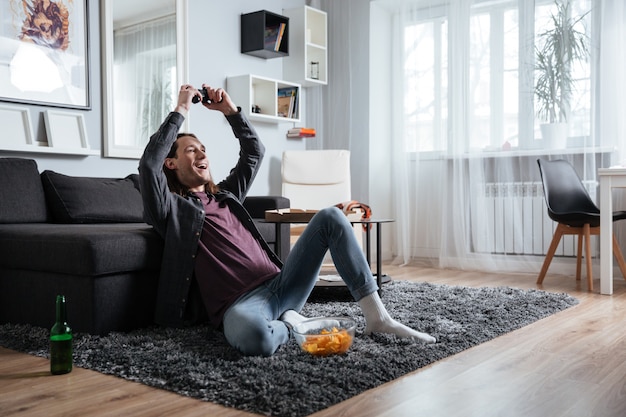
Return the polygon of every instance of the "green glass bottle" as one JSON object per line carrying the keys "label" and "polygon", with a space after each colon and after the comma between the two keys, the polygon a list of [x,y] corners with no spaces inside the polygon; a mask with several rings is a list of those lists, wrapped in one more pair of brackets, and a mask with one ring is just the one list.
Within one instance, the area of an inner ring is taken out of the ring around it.
{"label": "green glass bottle", "polygon": [[71,329],[67,322],[66,300],[64,295],[57,295],[56,300],[56,321],[51,330],[50,335],[50,365],[51,373],[55,375],[70,373],[72,369],[72,362],[73,348],[72,344],[73,338]]}

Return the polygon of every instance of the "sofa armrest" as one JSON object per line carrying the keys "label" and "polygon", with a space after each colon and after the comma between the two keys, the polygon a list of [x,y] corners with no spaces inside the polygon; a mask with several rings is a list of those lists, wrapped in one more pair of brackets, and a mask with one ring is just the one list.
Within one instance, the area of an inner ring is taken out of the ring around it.
{"label": "sofa armrest", "polygon": [[290,201],[288,198],[280,196],[248,196],[244,201],[243,205],[250,214],[253,219],[265,219],[265,210],[270,210],[286,208],[290,208]]}
{"label": "sofa armrest", "polygon": [[277,225],[273,223],[265,223],[265,211],[275,209],[290,208],[290,199],[280,196],[250,196],[245,199],[243,204],[246,209],[254,220],[257,227],[267,242],[281,260],[285,260],[290,250],[290,224],[283,224],[279,225],[280,233],[280,249],[277,244],[276,233]]}

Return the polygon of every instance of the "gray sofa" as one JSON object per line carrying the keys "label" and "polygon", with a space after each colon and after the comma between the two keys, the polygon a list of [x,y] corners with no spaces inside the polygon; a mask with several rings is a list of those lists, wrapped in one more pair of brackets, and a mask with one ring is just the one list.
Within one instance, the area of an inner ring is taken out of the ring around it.
{"label": "gray sofa", "polygon": [[[26,323],[44,327],[52,326],[54,319],[56,294],[65,294],[68,305],[68,320],[75,331],[96,334],[105,334],[111,331],[125,331],[152,324],[157,281],[162,253],[162,240],[142,218],[143,209],[136,174],[123,178],[97,178],[68,176],[51,171],[39,172],[35,160],[18,158],[0,158],[0,323]],[[289,200],[281,196],[255,197],[247,197],[244,203],[268,243],[275,245],[275,226],[263,222],[264,210],[289,207]],[[282,248],[274,249],[283,260],[289,251],[289,225],[283,225],[281,232]]]}

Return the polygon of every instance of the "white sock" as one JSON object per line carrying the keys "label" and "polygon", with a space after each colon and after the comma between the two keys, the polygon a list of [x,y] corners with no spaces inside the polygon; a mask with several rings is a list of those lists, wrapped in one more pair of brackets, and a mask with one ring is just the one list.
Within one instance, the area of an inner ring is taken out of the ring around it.
{"label": "white sock", "polygon": [[383,304],[377,291],[376,291],[358,301],[364,315],[366,323],[365,334],[378,333],[384,333],[393,334],[402,338],[410,338],[428,343],[435,343],[436,339],[428,334],[417,331],[392,319]]}
{"label": "white sock", "polygon": [[294,310],[286,310],[278,319],[286,323],[291,327],[295,326],[301,322],[308,319],[307,317],[301,315],[297,312]]}

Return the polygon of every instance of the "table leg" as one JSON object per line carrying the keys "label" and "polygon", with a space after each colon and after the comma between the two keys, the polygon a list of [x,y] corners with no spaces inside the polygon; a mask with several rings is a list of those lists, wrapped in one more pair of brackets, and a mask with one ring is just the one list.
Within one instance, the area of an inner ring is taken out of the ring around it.
{"label": "table leg", "polygon": [[612,204],[612,185],[611,176],[600,176],[600,269],[600,294],[612,295],[613,291],[613,262],[612,239],[613,239],[612,216],[613,209]]}
{"label": "table leg", "polygon": [[382,245],[381,230],[382,224],[377,222],[376,227],[376,264],[377,282],[379,289],[382,288],[382,268],[381,255]]}
{"label": "table leg", "polygon": [[365,252],[368,265],[371,269],[371,238],[369,226],[365,228],[365,233],[366,245]]}
{"label": "table leg", "polygon": [[281,227],[282,223],[276,221],[275,226],[275,253],[284,263],[285,259],[282,259],[282,255],[281,250],[282,246]]}
{"label": "table leg", "polygon": [[[377,236],[376,251],[376,256],[377,268],[376,279],[379,290],[378,291],[381,295],[382,287],[380,257],[381,246],[380,241],[380,224],[376,223]],[[366,249],[365,248],[367,263],[371,270],[371,224],[366,224],[365,227]]]}

